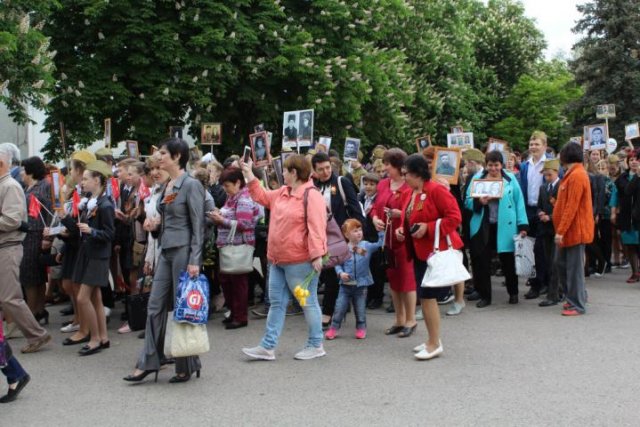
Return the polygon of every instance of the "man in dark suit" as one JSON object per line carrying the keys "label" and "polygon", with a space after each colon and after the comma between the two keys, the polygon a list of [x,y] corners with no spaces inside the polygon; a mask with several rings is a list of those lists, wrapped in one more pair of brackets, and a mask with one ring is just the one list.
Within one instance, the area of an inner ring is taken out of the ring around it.
{"label": "man in dark suit", "polygon": [[539,307],[544,307],[556,305],[560,300],[558,285],[558,277],[554,261],[556,249],[554,238],[555,234],[555,230],[552,220],[553,214],[553,210],[557,196],[560,182],[559,173],[560,166],[558,159],[553,159],[544,161],[542,173],[544,177],[544,183],[541,187],[539,192],[538,207],[538,217],[539,221],[538,238],[542,240],[546,267],[544,276],[540,278],[541,286],[548,287],[547,298],[539,303]]}
{"label": "man in dark suit", "polygon": [[285,138],[290,141],[296,141],[298,136],[298,132],[296,126],[295,128],[296,119],[296,115],[294,114],[290,114],[287,119],[288,126],[286,127],[284,132]]}
{"label": "man in dark suit", "polygon": [[[316,153],[311,160],[313,169],[315,173],[314,183],[323,195],[326,203],[337,223],[340,228],[348,218],[358,219],[364,226],[365,220],[362,208],[358,201],[355,187],[349,179],[344,179],[333,173],[329,156],[325,153]],[[334,269],[327,269],[322,272],[320,279],[325,285],[325,291],[323,303],[323,324],[328,324],[333,314],[338,292],[338,280]]]}

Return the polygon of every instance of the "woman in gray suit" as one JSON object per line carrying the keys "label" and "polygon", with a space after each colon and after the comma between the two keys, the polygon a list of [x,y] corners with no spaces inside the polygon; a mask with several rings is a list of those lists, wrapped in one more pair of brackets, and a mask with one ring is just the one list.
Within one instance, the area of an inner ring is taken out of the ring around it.
{"label": "woman in gray suit", "polygon": [[[158,236],[158,240],[161,251],[155,271],[149,303],[144,346],[133,374],[124,378],[125,381],[136,382],[142,381],[149,373],[155,373],[155,380],[164,356],[163,349],[168,312],[175,301],[175,287],[181,272],[186,270],[190,276],[198,276],[200,269],[204,230],[204,213],[205,191],[201,183],[189,176],[185,171],[189,156],[189,146],[181,139],[171,138],[161,144],[159,150],[160,157],[158,163],[160,168],[168,172],[170,179],[158,200],[157,208],[161,215],[161,219],[145,221],[145,228]],[[198,356],[176,358],[175,369],[176,375],[169,381],[172,383],[188,381],[195,370],[199,378],[201,365]]]}

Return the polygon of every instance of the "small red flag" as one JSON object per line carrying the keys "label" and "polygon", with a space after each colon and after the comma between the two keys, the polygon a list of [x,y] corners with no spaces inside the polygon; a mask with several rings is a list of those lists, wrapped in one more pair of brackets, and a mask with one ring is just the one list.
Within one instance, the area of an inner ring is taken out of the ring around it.
{"label": "small red flag", "polygon": [[114,200],[117,201],[120,197],[120,192],[118,180],[115,178],[111,178],[112,195]]}
{"label": "small red flag", "polygon": [[31,193],[30,197],[28,209],[28,216],[32,217],[37,219],[40,215],[41,207],[39,200],[32,194]]}
{"label": "small red flag", "polygon": [[138,191],[140,200],[143,201],[148,197],[150,196],[150,190],[142,180],[141,182]]}
{"label": "small red flag", "polygon": [[77,217],[79,216],[79,211],[80,197],[76,189],[73,193],[72,198],[72,216]]}

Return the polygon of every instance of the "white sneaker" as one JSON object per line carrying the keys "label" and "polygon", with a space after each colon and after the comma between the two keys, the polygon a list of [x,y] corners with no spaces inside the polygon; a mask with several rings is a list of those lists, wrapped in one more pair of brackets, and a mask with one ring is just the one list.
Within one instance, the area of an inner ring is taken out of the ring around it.
{"label": "white sneaker", "polygon": [[419,345],[415,347],[414,347],[413,351],[414,353],[418,353],[426,349],[426,343],[423,343]]}
{"label": "white sneaker", "polygon": [[79,324],[75,324],[71,323],[63,327],[61,327],[60,331],[63,333],[70,333],[78,331],[80,328]]}
{"label": "white sneaker", "polygon": [[109,318],[111,314],[111,310],[110,308],[105,306],[104,308],[103,306],[104,313],[106,318]]}
{"label": "white sneaker", "polygon": [[429,360],[437,357],[443,353],[443,347],[441,342],[440,340],[438,348],[436,348],[433,352],[429,353],[426,347],[421,351],[415,354],[414,357],[419,360]]}
{"label": "white sneaker", "polygon": [[465,306],[464,302],[460,304],[461,303],[454,302],[452,306],[446,313],[446,315],[451,316],[459,315]]}
{"label": "white sneaker", "polygon": [[424,320],[424,318],[423,314],[422,309],[417,309],[415,315],[415,319],[419,321],[422,320]]}
{"label": "white sneaker", "polygon": [[250,348],[243,348],[242,351],[244,354],[254,359],[261,360],[275,360],[275,354],[274,350],[265,349],[265,348],[261,346]]}
{"label": "white sneaker", "polygon": [[326,352],[324,351],[323,346],[318,347],[314,347],[310,346],[311,347],[307,347],[295,354],[294,358],[298,360],[309,360],[320,357],[325,356]]}

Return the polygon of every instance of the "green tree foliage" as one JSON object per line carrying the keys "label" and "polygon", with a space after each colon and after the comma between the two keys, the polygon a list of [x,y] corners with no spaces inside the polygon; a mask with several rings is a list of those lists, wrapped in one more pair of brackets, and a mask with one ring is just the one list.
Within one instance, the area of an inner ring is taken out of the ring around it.
{"label": "green tree foliage", "polygon": [[56,53],[49,50],[49,41],[42,32],[46,19],[50,12],[57,7],[58,2],[50,0],[9,0],[0,2],[0,102],[6,105],[12,118],[18,123],[23,124],[30,121],[26,106],[30,104],[38,108],[44,108],[48,101],[48,94],[54,82],[52,59]]}
{"label": "green tree foliage", "polygon": [[[500,115],[500,98],[541,53],[541,37],[518,3],[511,0],[492,0],[487,7],[480,0],[373,0],[361,1],[321,0],[313,1],[285,0],[109,0],[61,0],[62,8],[53,15],[49,31],[56,57],[58,83],[45,128],[52,134],[45,150],[49,158],[61,158],[59,122],[65,122],[67,144],[80,147],[101,138],[103,118],[112,118],[112,140],[135,139],[145,147],[166,136],[169,125],[187,125],[189,134],[198,137],[201,122],[218,121],[223,123],[223,154],[238,151],[257,122],[274,133],[274,153],[280,144],[284,111],[315,108],[315,135],[333,136],[337,149],[346,136],[362,137],[364,150],[378,144],[412,147],[413,138],[429,132],[443,141],[450,126],[460,123],[482,137]],[[485,35],[488,26],[502,37]]]}
{"label": "green tree foliage", "polygon": [[577,7],[583,16],[574,29],[576,33],[582,34],[583,38],[574,46],[578,56],[571,64],[577,82],[585,87],[585,93],[576,106],[578,114],[574,123],[580,127],[585,124],[596,123],[595,108],[598,104],[616,104],[617,119],[610,121],[610,135],[620,141],[624,138],[624,125],[640,120],[640,61],[639,57],[640,45],[640,9],[636,0],[597,0]]}
{"label": "green tree foliage", "polygon": [[547,133],[550,146],[560,148],[572,135],[571,120],[569,106],[576,102],[583,94],[582,88],[576,84],[573,76],[565,62],[558,60],[549,62],[539,62],[532,73],[521,76],[512,90],[502,103],[502,110],[507,111],[509,115],[494,125],[491,130],[493,136],[510,141],[512,147],[522,150],[527,148],[529,138],[533,130],[539,129]]}

